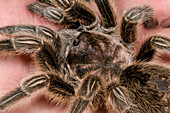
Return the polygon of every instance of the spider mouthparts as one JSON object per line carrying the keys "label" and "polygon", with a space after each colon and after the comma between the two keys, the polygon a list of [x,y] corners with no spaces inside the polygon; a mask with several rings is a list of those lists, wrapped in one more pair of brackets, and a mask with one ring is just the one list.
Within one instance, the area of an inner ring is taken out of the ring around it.
{"label": "spider mouthparts", "polygon": [[163,28],[170,28],[170,18],[169,18],[165,20],[161,23],[160,27],[161,26]]}

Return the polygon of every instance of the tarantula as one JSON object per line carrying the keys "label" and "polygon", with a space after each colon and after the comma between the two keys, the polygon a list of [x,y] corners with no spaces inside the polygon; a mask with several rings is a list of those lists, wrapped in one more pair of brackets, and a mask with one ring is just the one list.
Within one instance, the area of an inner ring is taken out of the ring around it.
{"label": "tarantula", "polygon": [[[8,26],[0,28],[0,34],[2,35],[15,37],[9,39],[0,41],[0,49],[1,53],[26,54],[30,54],[41,71],[41,73],[27,79],[17,88],[0,98],[0,111],[4,111],[9,107],[26,97],[30,96],[37,91],[43,88],[47,88],[45,95],[52,101],[70,105],[70,113],[82,113],[89,106],[94,112],[100,107],[104,106],[108,112],[139,113],[161,113],[169,112],[169,96],[170,70],[160,66],[149,63],[151,60],[156,50],[163,50],[170,51],[170,40],[161,36],[152,36],[142,45],[138,55],[134,54],[135,43],[138,23],[142,23],[145,28],[153,28],[158,25],[158,21],[154,18],[153,9],[148,6],[137,6],[130,9],[123,15],[120,22],[116,17],[116,13],[109,0],[57,0],[37,0],[37,2],[29,5],[28,10],[54,23],[59,23],[65,27],[55,32],[48,28],[43,26],[32,26],[28,25]],[[88,3],[91,2],[95,2],[101,14],[101,18],[90,9]],[[117,26],[119,22],[121,25]]]}

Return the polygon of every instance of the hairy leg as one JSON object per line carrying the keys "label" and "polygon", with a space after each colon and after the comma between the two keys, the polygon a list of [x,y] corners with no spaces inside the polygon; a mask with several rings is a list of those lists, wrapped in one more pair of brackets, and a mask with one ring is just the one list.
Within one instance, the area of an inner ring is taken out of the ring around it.
{"label": "hairy leg", "polygon": [[99,77],[95,75],[89,75],[91,74],[87,75],[88,76],[84,78],[86,79],[83,79],[81,84],[79,88],[76,93],[76,97],[77,97],[75,101],[73,101],[73,104],[71,108],[71,113],[81,113],[88,107],[90,106],[88,105],[92,105],[93,108],[97,110],[98,109],[94,107],[99,107],[97,106],[101,103],[96,103],[97,105],[94,104],[93,101],[96,97],[96,95],[100,92],[98,91],[102,90],[102,83],[100,77]]}
{"label": "hairy leg", "polygon": [[[35,0],[28,1],[24,0],[15,0],[11,1],[1,0],[0,3],[1,8],[0,9],[1,14],[0,15],[0,26],[2,27],[12,25],[18,25],[22,24],[29,25],[42,25],[50,28],[54,30],[57,30],[59,26],[55,24],[50,23],[45,20],[40,18],[40,17],[34,15],[28,11],[26,7],[31,3],[35,2]],[[10,58],[1,57],[0,60],[0,77],[1,75],[0,84],[0,95],[5,94],[6,91],[4,93],[3,90],[12,90],[13,89],[15,85],[13,84],[19,83],[21,79],[25,78],[33,72],[38,70],[29,62],[32,61],[28,56],[23,55],[21,56],[17,56]],[[25,108],[23,104],[22,108],[19,108],[13,111],[13,113],[23,113],[23,111],[27,111],[29,113],[38,113],[42,112],[51,113],[55,113],[59,112],[60,113],[64,113],[68,112],[68,109],[64,108],[61,106],[56,106],[52,104],[50,106],[42,95],[38,95],[33,99],[32,98],[31,103],[29,106],[25,106]],[[4,37],[6,40],[6,36],[0,36],[0,38],[4,40]],[[11,113],[9,112],[8,111],[4,113]]]}
{"label": "hairy leg", "polygon": [[47,40],[51,40],[55,39],[55,32],[48,28],[44,26],[39,26],[23,25],[20,25],[16,26],[8,26],[0,28],[0,33],[1,35],[10,36],[18,36],[25,35],[32,36],[36,36],[43,39],[49,41]]}
{"label": "hairy leg", "polygon": [[[55,0],[44,1],[40,0],[39,2],[43,3],[44,4],[50,5],[51,6],[46,6],[39,3],[38,2],[33,4],[28,5],[28,10],[29,10],[34,13],[39,15],[55,23],[60,23],[58,24],[64,25],[69,28],[73,28],[74,29],[79,27],[80,25],[80,23],[86,26],[88,26],[92,24],[96,21],[96,18],[92,11],[91,12],[90,8],[85,5],[84,4],[83,2],[79,1],[73,1],[65,0],[61,1],[59,0],[53,1]],[[61,10],[62,9],[64,10]]]}
{"label": "hairy leg", "polygon": [[153,18],[153,13],[154,13],[153,9],[149,6],[139,6],[132,8],[127,11],[124,15],[122,19],[122,21],[120,31],[121,37],[125,43],[131,43],[135,42],[137,34],[137,24],[141,22],[142,24],[143,22],[144,26],[151,27],[149,28],[156,27],[158,25],[158,21],[157,20]]}
{"label": "hairy leg", "polygon": [[105,28],[114,27],[117,25],[116,17],[115,10],[113,6],[111,6],[111,1],[109,0],[94,0],[94,1],[98,7],[99,10],[102,16],[103,22]]}
{"label": "hairy leg", "polygon": [[34,93],[38,91],[36,90],[39,90],[45,87],[48,90],[44,93],[46,94],[48,91],[48,98],[54,101],[57,100],[56,102],[68,103],[69,102],[65,100],[69,100],[71,99],[67,99],[75,94],[74,89],[71,85],[68,84],[58,77],[58,75],[51,74],[47,73],[47,74],[36,75],[36,76],[31,77],[23,82],[19,87],[14,90],[11,91],[1,98],[0,99],[0,111],[6,110],[11,106],[19,101],[24,98],[27,97],[31,96],[33,92]]}
{"label": "hairy leg", "polygon": [[151,36],[153,37],[149,37],[151,38],[143,44],[136,58],[137,61],[150,61],[153,57],[153,56],[157,49],[167,51],[167,52],[170,51],[170,39],[166,38],[167,37],[157,36]]}
{"label": "hairy leg", "polygon": [[149,112],[155,113],[162,112],[168,113],[169,107],[169,87],[168,89],[170,82],[170,70],[161,66],[157,65],[153,65],[144,63],[135,64],[128,67],[124,70],[120,76],[120,83],[121,85],[126,87],[133,95],[132,99],[132,103],[131,107],[134,112],[137,110],[144,112],[142,113]]}
{"label": "hairy leg", "polygon": [[31,78],[30,78],[21,84],[20,87],[19,87],[14,90],[13,90],[6,95],[1,98],[0,101],[0,111],[4,110],[12,104],[18,101],[23,98],[31,95],[31,93],[32,93],[46,86],[47,86],[49,80],[48,79],[48,75],[38,75],[36,76],[35,76]]}

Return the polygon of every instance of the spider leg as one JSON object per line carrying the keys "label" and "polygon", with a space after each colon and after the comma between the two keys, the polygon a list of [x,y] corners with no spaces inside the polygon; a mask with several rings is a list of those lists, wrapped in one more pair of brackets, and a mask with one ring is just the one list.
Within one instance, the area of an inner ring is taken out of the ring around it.
{"label": "spider leg", "polygon": [[132,103],[131,100],[130,92],[127,88],[123,86],[117,85],[115,83],[111,83],[106,89],[106,106],[109,112],[114,112],[112,111],[117,112],[122,112],[129,108]]}
{"label": "spider leg", "polygon": [[55,7],[55,5],[49,0],[37,0],[37,2],[47,5]]}
{"label": "spider leg", "polygon": [[[92,104],[93,99],[94,99],[99,91],[100,89],[101,91],[101,81],[99,77],[97,76],[92,76],[90,75],[83,80],[81,85],[76,93],[78,99],[74,101],[71,109],[71,113],[82,113],[88,105]],[[95,106],[94,104],[93,106]]]}
{"label": "spider leg", "polygon": [[30,78],[21,84],[20,87],[19,87],[14,90],[10,92],[4,96],[0,98],[0,111],[4,110],[8,107],[12,105],[10,104],[14,104],[13,103],[18,101],[25,97],[27,97],[31,95],[31,93],[35,92],[40,89],[46,86],[47,86],[49,80],[48,79],[48,75],[39,75],[35,76],[31,78]]}
{"label": "spider leg", "polygon": [[[13,30],[11,32],[8,28],[3,28],[3,33],[7,35],[11,35],[15,37],[7,40],[4,40],[0,41],[0,46],[1,52],[8,52],[6,53],[15,52],[24,53],[24,52],[28,53],[34,51],[36,51],[36,53],[32,55],[37,64],[40,68],[42,72],[47,73],[47,75],[40,75],[31,78],[26,81],[18,88],[0,99],[0,110],[4,110],[9,106],[21,99],[27,96],[40,88],[48,86],[48,92],[51,96],[50,99],[54,101],[56,100],[59,101],[68,103],[67,102],[67,100],[69,96],[74,94],[74,89],[73,87],[77,85],[77,79],[70,75],[69,68],[66,63],[64,58],[66,57],[66,50],[69,50],[69,46],[71,45],[74,40],[74,38],[75,34],[70,34],[70,36],[68,30],[63,30],[59,31],[56,38],[53,37],[53,42],[55,43],[48,43],[48,41],[41,41],[43,40],[36,38],[38,37],[26,36],[22,35],[22,31],[20,35],[20,33],[15,31],[18,27],[7,27]],[[28,35],[30,34],[31,35],[35,33],[33,32],[29,33],[25,33]],[[25,32],[29,32],[29,28],[28,30],[27,28]],[[44,78],[42,82],[41,78]],[[78,33],[75,30],[76,34]],[[74,33],[72,29],[71,32],[73,32]],[[40,76],[40,80],[38,77]],[[64,82],[67,81],[69,82]]]}
{"label": "spider leg", "polygon": [[[41,70],[45,73],[49,73],[51,74],[41,75],[35,76],[29,79],[22,84],[21,83],[21,87],[17,88],[18,89],[12,91],[8,94],[0,99],[0,111],[5,109],[9,106],[18,101],[22,98],[29,96],[34,92],[41,88],[46,87],[48,88],[48,92],[51,96],[48,98],[54,101],[56,100],[59,101],[67,103],[67,99],[70,100],[67,98],[74,94],[74,90],[73,86],[74,85],[75,86],[77,82],[77,79],[71,76],[66,76],[67,74],[71,74],[68,72],[69,69],[62,68],[63,62],[59,60],[59,59],[63,60],[61,56],[57,56],[58,52],[59,51],[56,51],[54,47],[53,47],[47,43],[35,38],[36,37],[24,36],[17,36],[14,38],[12,38],[8,40],[0,41],[0,45],[1,51],[5,51],[9,52],[16,51],[21,53],[25,51],[29,51],[29,53],[32,49],[34,51],[38,51],[33,56],[34,59],[37,59],[36,62],[40,67]],[[62,72],[63,71],[65,71],[65,76]],[[68,80],[69,78],[69,82],[64,82]],[[73,80],[74,82],[72,86],[72,84]],[[60,48],[57,49],[60,51]]]}
{"label": "spider leg", "polygon": [[53,102],[56,102],[67,103],[71,100],[70,98],[75,95],[75,92],[74,87],[67,82],[65,82],[62,78],[57,75],[51,74],[49,74],[49,78],[50,78],[49,80],[48,91],[47,95],[49,99]]}
{"label": "spider leg", "polygon": [[149,113],[156,113],[161,112],[166,113],[169,108],[169,93],[170,75],[170,70],[166,68],[160,66],[147,64],[141,63],[142,64],[138,63],[140,64],[135,64],[128,67],[124,70],[120,76],[120,81],[121,85],[126,87],[134,96],[132,99],[132,106],[139,110],[140,112],[144,113],[148,112]]}
{"label": "spider leg", "polygon": [[[66,52],[66,47],[68,51],[69,50],[69,46],[72,44],[72,40],[74,40],[74,35],[69,32],[65,30],[62,31],[61,29],[58,33],[58,34],[53,32],[53,31],[43,26],[34,26],[21,25],[17,26],[9,26],[1,28],[0,29],[0,34],[14,37],[7,40],[4,40],[0,41],[0,51],[8,53],[15,52],[21,53],[25,53],[38,52],[36,55],[37,59],[38,57],[42,63],[43,64],[47,63],[54,67],[55,70],[58,67],[59,61],[56,61],[57,59],[63,59],[65,54]],[[62,58],[59,55],[63,55],[63,58]],[[44,38],[46,40],[40,40]],[[66,36],[67,34],[71,34],[67,36]],[[77,34],[77,33],[78,32],[74,33]],[[68,38],[63,38],[66,37],[67,37]],[[73,30],[72,31],[74,34]]]}
{"label": "spider leg", "polygon": [[110,0],[94,0],[97,5],[99,10],[101,14],[103,19],[103,23],[105,28],[114,27],[117,25],[115,12],[113,10],[110,3]]}
{"label": "spider leg", "polygon": [[32,93],[34,93],[39,90],[45,87],[47,88],[48,94],[49,94],[52,96],[48,98],[51,99],[55,99],[55,97],[59,100],[57,101],[66,102],[66,98],[67,99],[72,96],[73,96],[75,92],[74,93],[74,88],[70,85],[65,82],[60,78],[56,75],[52,74],[44,74],[40,75],[34,76],[30,78],[29,79],[24,81],[20,86],[21,87],[16,88],[16,89],[11,91],[6,95],[1,98],[0,99],[0,111],[4,110],[13,104],[17,102],[23,98],[31,96]]}
{"label": "spider leg", "polygon": [[122,19],[122,22],[120,32],[121,37],[125,43],[131,43],[135,41],[137,30],[137,24],[142,21],[144,26],[148,28],[152,28],[157,26],[158,25],[158,21],[157,20],[153,18],[153,10],[148,6],[145,6],[141,7],[136,7],[132,8],[126,12]]}
{"label": "spider leg", "polygon": [[5,40],[0,41],[0,50],[1,52],[5,52],[9,53],[14,52],[25,53],[23,52],[28,53],[29,53],[40,50],[41,47],[43,43],[44,42],[40,40],[30,36],[17,36],[14,38],[12,38]]}
{"label": "spider leg", "polygon": [[51,40],[55,38],[55,33],[50,29],[46,27],[42,26],[37,26],[23,25],[20,25],[16,26],[8,26],[0,28],[0,34],[8,36],[18,36],[25,35],[36,36],[41,37],[47,40]]}
{"label": "spider leg", "polygon": [[[28,6],[28,10],[38,15],[43,17],[48,20],[54,23],[59,23],[63,25],[67,24],[70,28],[71,26],[69,25],[74,24],[74,22],[73,22],[66,17],[63,11],[59,8],[51,6],[46,6],[38,3],[34,3]],[[77,24],[79,23],[75,23],[75,26]],[[72,27],[74,27],[73,25]]]}
{"label": "spider leg", "polygon": [[35,3],[28,6],[28,9],[32,12],[41,16],[42,16],[47,19],[55,23],[59,23],[63,25],[66,25],[66,27],[73,28],[78,28],[80,25],[80,23],[86,26],[88,26],[95,22],[96,22],[96,18],[92,11],[86,6],[82,2],[78,2],[67,0],[58,0],[54,1],[54,0],[45,1],[39,0],[41,3],[49,5],[50,3],[50,6],[43,5],[39,3]]}
{"label": "spider leg", "polygon": [[86,4],[85,6],[85,2],[81,1],[71,0],[50,0],[54,5],[55,3],[57,7],[58,6],[62,8],[65,12],[67,16],[68,17],[72,20],[79,20],[81,24],[86,25],[86,26],[90,25],[94,22],[96,21],[96,16],[94,14]]}
{"label": "spider leg", "polygon": [[5,40],[0,41],[0,51],[6,53],[10,55],[12,53],[20,54],[25,53],[35,53],[37,54],[32,54],[33,59],[38,59],[38,65],[40,65],[40,68],[44,71],[52,69],[59,69],[61,62],[57,60],[61,58],[62,57],[58,58],[57,54],[54,48],[44,41],[41,40],[34,37],[28,36],[17,36],[14,38],[12,38]]}
{"label": "spider leg", "polygon": [[164,50],[169,51],[170,51],[170,39],[160,36],[151,36],[153,37],[149,37],[151,38],[143,44],[141,48],[139,53],[138,54],[136,58],[137,61],[150,61],[152,59],[153,55],[154,54],[156,49]]}
{"label": "spider leg", "polygon": [[[71,69],[67,69],[65,70],[65,65],[66,65],[65,58],[67,55],[70,49],[69,48],[71,47],[74,40],[74,39],[78,33],[77,31],[69,30],[60,30],[57,35],[57,36],[50,37],[51,35],[55,35],[53,33],[50,35],[51,32],[46,30],[45,28],[44,32],[46,33],[43,33],[39,35],[46,37],[48,34],[50,38],[47,37],[48,40],[46,42],[44,39],[44,41],[36,37],[33,37],[36,32],[35,33],[32,29],[33,26],[32,25],[30,29],[27,29],[28,28],[26,25],[26,29],[19,31],[16,29],[23,28],[23,26],[19,26],[15,27],[8,26],[1,29],[1,34],[10,35],[14,36],[14,38],[11,38],[7,40],[4,40],[0,41],[0,51],[8,54],[11,55],[10,53],[14,53],[14,52],[18,54],[26,53],[30,53],[35,52],[35,54],[31,55],[34,58],[32,59],[37,59],[36,62],[39,66],[42,71],[60,71],[61,73],[65,73],[66,72],[61,72],[61,69],[63,71],[67,71]],[[62,78],[67,79],[67,78],[75,80],[74,77],[68,76],[67,77],[63,75]],[[43,32],[40,30],[37,34]],[[27,36],[29,34],[34,35],[32,36]],[[23,33],[25,32],[29,32],[27,33]],[[28,34],[26,36],[24,34]],[[33,32],[30,32],[28,31],[32,31]],[[69,68],[70,67],[66,66],[67,67]],[[41,27],[36,27],[39,28]],[[50,39],[50,43],[49,41]]]}
{"label": "spider leg", "polygon": [[14,53],[14,52],[18,54],[26,53],[30,53],[34,52],[37,54],[32,54],[32,56],[34,59],[38,59],[38,65],[40,65],[40,68],[44,71],[52,69],[59,69],[59,67],[60,66],[56,65],[61,63],[57,62],[57,56],[55,56],[55,52],[54,48],[53,48],[48,44],[44,41],[41,40],[34,37],[28,36],[17,36],[14,38],[12,38],[5,40],[0,41],[0,51],[3,52],[8,53],[6,54]]}

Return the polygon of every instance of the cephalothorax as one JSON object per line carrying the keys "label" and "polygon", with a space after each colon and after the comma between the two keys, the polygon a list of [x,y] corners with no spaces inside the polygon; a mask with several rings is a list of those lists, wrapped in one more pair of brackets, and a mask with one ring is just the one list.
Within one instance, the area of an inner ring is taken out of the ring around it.
{"label": "cephalothorax", "polygon": [[153,56],[156,49],[170,51],[170,40],[161,36],[151,36],[142,46],[139,53],[135,56],[134,51],[137,28],[137,23],[143,23],[145,28],[152,28],[158,25],[158,21],[154,18],[152,9],[148,6],[140,6],[134,7],[127,11],[122,18],[120,28],[117,23],[116,14],[111,5],[109,0],[90,0],[95,2],[101,14],[101,18],[95,15],[88,6],[89,0],[37,0],[37,2],[28,6],[28,9],[32,12],[41,16],[55,23],[59,23],[65,27],[56,32],[55,32],[44,26],[30,26],[26,25],[10,26],[0,28],[0,34],[15,37],[7,40],[0,41],[0,51],[6,53],[12,52],[17,54],[28,53],[32,53],[32,58],[36,61],[36,65],[40,67],[41,73],[30,78],[24,81],[19,87],[0,98],[0,111],[6,110],[9,107],[18,101],[22,100],[22,98],[31,96],[31,94],[43,88],[46,88],[46,95],[54,102],[64,103],[71,105],[70,110],[71,113],[82,113],[88,106],[94,111],[103,106],[110,112],[135,113],[168,113],[169,107],[169,94],[170,74],[170,70],[166,68],[157,65],[153,65],[149,63]]}

